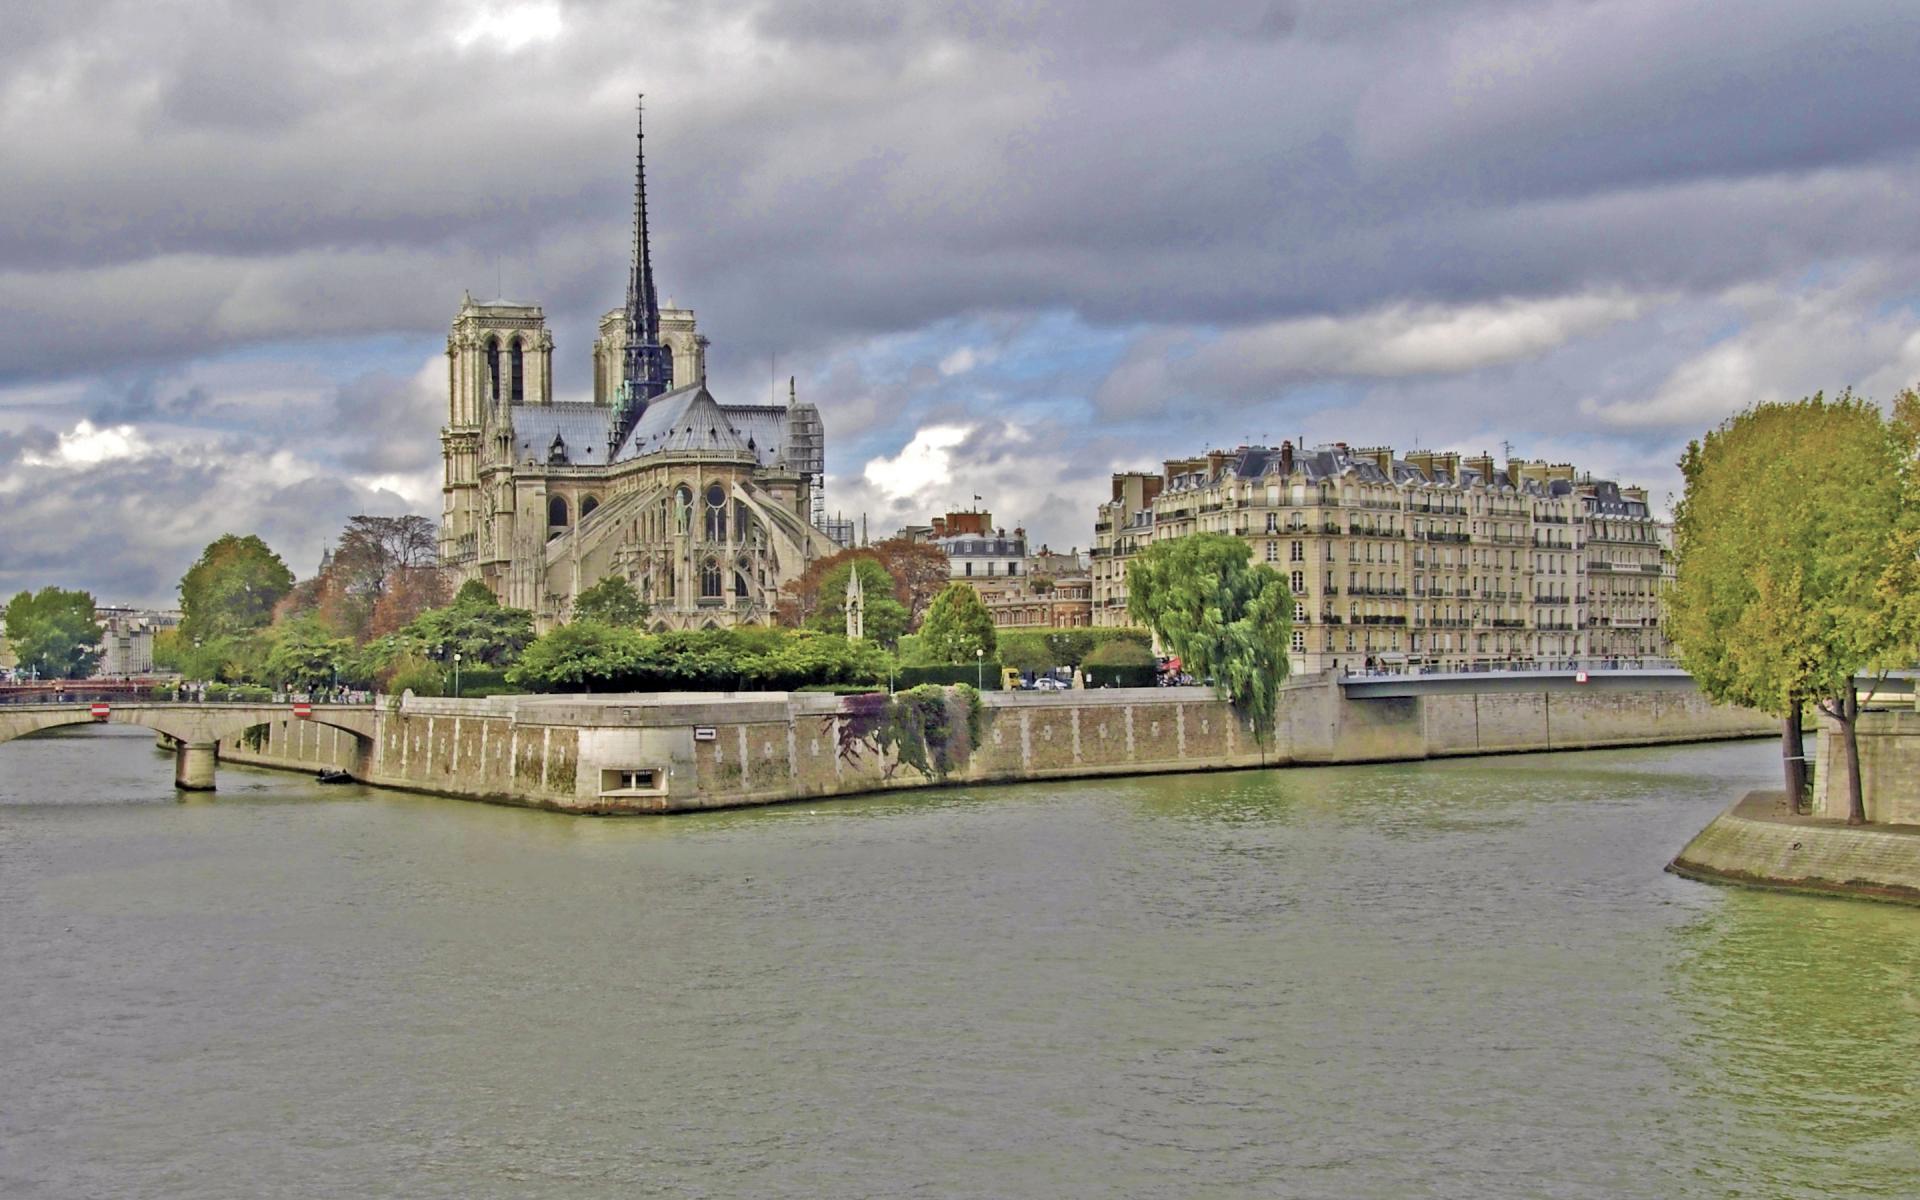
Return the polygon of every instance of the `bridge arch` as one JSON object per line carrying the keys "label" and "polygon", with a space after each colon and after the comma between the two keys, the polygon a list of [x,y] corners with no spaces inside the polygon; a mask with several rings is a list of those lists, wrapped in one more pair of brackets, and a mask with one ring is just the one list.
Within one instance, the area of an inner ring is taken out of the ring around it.
{"label": "bridge arch", "polygon": [[[94,724],[138,725],[165,736],[176,744],[176,787],[185,790],[214,790],[219,743],[234,743],[250,729],[294,716],[291,707],[283,705],[237,705],[152,702],[112,705],[105,717],[95,717],[89,704],[0,706],[0,743],[53,728]],[[314,706],[308,719],[315,724],[340,730],[354,737],[353,769],[348,772],[362,778],[371,767],[375,741],[373,709],[361,706]]]}

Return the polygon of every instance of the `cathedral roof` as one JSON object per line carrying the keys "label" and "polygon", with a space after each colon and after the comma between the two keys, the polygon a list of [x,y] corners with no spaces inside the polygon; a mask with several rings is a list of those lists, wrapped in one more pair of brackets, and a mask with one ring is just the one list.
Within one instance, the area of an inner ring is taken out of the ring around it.
{"label": "cathedral roof", "polygon": [[774,405],[754,405],[750,406],[722,405],[721,409],[737,434],[748,442],[748,446],[762,467],[771,467],[781,458],[788,430],[789,411],[786,407]]}
{"label": "cathedral roof", "polygon": [[739,433],[702,383],[697,382],[663,394],[651,401],[615,455],[615,461],[668,452],[751,455],[746,438]]}
{"label": "cathedral roof", "polygon": [[578,466],[603,466],[607,464],[607,449],[613,412],[602,405],[577,404],[515,405],[510,408],[514,434],[514,460],[548,463],[556,437],[562,443],[567,464]]}

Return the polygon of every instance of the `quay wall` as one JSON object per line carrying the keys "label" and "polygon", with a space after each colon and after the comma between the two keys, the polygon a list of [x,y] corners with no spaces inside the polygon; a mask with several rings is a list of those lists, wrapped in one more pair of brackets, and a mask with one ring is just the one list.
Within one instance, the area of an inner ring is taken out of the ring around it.
{"label": "quay wall", "polygon": [[952,783],[981,783],[1574,749],[1769,735],[1775,727],[1763,714],[1713,707],[1685,677],[1576,691],[1515,690],[1351,699],[1325,674],[1294,679],[1279,693],[1271,736],[1259,739],[1244,718],[1206,688],[1103,689],[1060,693],[985,693],[976,743],[953,755],[944,779],[924,773],[881,744],[837,696],[812,693],[665,694],[626,696],[502,696],[481,700],[407,699],[377,709],[372,741],[284,716],[220,746],[223,760],[305,771],[341,769],[368,783],[480,800],[585,813],[652,813],[730,807]]}
{"label": "quay wall", "polygon": [[1702,881],[1792,891],[1920,904],[1920,828],[1905,826],[1852,826],[1821,816],[1797,815],[1790,811],[1783,791],[1750,792],[1714,819],[1669,865],[1668,871]]}
{"label": "quay wall", "polygon": [[[1856,738],[1858,746],[1864,806],[1869,823],[1920,825],[1920,712],[1910,711],[1862,712],[1857,719]],[[1833,720],[1821,717],[1812,807],[1815,816],[1841,820],[1847,818],[1850,773],[1843,741]]]}

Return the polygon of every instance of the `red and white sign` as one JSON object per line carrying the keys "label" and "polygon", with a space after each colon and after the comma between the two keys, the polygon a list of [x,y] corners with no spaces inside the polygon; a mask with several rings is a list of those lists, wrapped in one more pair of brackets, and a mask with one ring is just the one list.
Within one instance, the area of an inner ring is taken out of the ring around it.
{"label": "red and white sign", "polygon": [[1585,684],[1589,682],[1589,676],[1587,671],[1581,670],[1576,673],[1575,680],[1576,684]]}
{"label": "red and white sign", "polygon": [[97,721],[106,721],[110,714],[110,705],[106,702],[95,701],[90,706],[90,716]]}
{"label": "red and white sign", "polygon": [[297,718],[304,719],[310,719],[312,714],[312,708],[310,703],[306,702],[297,702],[293,704],[293,713]]}

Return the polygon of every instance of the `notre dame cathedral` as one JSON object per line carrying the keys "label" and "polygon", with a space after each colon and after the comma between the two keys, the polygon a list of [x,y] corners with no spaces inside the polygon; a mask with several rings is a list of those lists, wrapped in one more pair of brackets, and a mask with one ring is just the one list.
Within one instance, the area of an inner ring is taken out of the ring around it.
{"label": "notre dame cathedral", "polygon": [[819,527],[825,432],[816,408],[790,399],[786,405],[721,405],[705,388],[705,347],[690,310],[660,308],[650,267],[643,143],[637,156],[633,253],[625,306],[603,316],[593,350],[593,402],[555,403],[552,392],[552,341],[540,306],[465,298],[449,333],[449,420],[442,433],[445,474],[440,556],[459,582],[481,579],[505,605],[533,610],[542,629],[567,620],[575,595],[609,575],[624,575],[650,604],[654,629],[719,627],[769,621],[778,588],[835,547]]}

